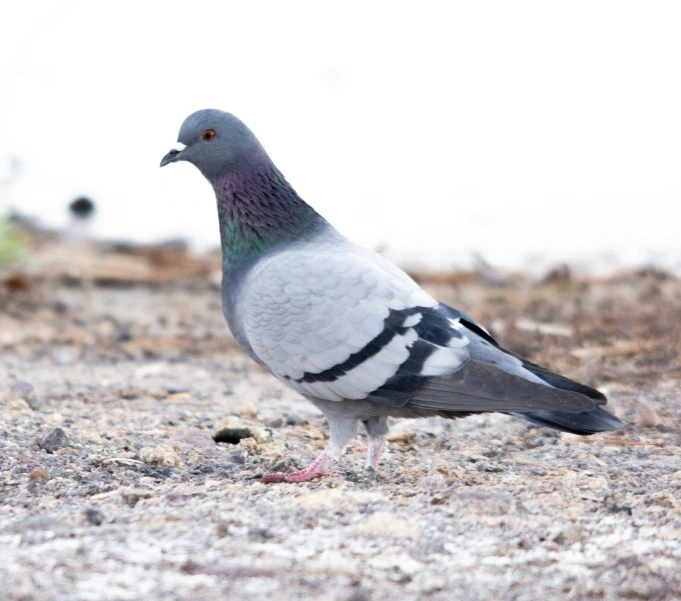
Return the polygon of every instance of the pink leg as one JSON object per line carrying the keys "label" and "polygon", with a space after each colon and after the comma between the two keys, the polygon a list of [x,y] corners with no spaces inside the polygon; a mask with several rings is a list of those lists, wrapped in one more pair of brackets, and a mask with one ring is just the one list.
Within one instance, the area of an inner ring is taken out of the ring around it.
{"label": "pink leg", "polygon": [[367,467],[371,466],[374,470],[378,470],[380,460],[382,453],[385,448],[387,440],[387,437],[383,437],[374,445],[376,445],[374,449],[370,449],[367,458]]}
{"label": "pink leg", "polygon": [[344,476],[343,472],[328,470],[327,467],[328,459],[326,451],[323,451],[308,468],[292,473],[275,473],[265,474],[260,480],[265,483],[280,482],[287,482],[296,483],[309,481],[322,476]]}
{"label": "pink leg", "polygon": [[381,455],[385,448],[387,440],[388,429],[387,422],[387,418],[383,417],[372,418],[363,422],[368,434],[368,451],[366,463],[366,469],[370,469],[377,470],[380,462]]}

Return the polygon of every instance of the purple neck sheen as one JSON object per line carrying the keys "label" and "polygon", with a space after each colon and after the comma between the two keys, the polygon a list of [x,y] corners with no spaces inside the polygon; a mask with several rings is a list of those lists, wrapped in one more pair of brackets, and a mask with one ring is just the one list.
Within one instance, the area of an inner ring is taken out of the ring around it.
{"label": "purple neck sheen", "polygon": [[278,246],[313,233],[326,222],[308,204],[304,202],[271,162],[267,160],[266,164],[252,165],[212,179],[217,199],[223,255],[223,268],[227,272],[246,260],[251,259]]}

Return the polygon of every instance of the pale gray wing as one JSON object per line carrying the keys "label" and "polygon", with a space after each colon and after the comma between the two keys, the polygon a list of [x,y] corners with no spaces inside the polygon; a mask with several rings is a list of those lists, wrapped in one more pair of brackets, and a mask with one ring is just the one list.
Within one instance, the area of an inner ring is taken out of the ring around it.
{"label": "pale gray wing", "polygon": [[265,257],[248,277],[240,294],[238,312],[247,341],[260,363],[278,378],[299,392],[326,400],[363,399],[378,391],[401,370],[415,370],[421,378],[452,373],[468,360],[467,338],[450,325],[447,334],[428,340],[420,335],[419,325],[423,312],[438,306],[437,302],[403,272],[375,253],[350,244],[307,244]]}

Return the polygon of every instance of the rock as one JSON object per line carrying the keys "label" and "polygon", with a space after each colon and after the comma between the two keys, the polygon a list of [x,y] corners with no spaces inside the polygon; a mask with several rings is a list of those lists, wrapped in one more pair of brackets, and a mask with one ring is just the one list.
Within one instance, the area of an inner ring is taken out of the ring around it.
{"label": "rock", "polygon": [[673,473],[668,478],[670,482],[681,482],[681,471],[677,471]]}
{"label": "rock", "polygon": [[31,409],[35,410],[39,408],[40,404],[40,400],[38,396],[35,392],[34,386],[28,382],[24,381],[15,382],[10,388],[11,394],[15,399],[21,399],[25,401]]}
{"label": "rock", "polygon": [[396,430],[396,431],[388,433],[388,441],[392,443],[399,443],[408,444],[412,442],[414,438],[414,433],[410,432]]}
{"label": "rock", "polygon": [[171,447],[159,445],[155,447],[144,447],[139,452],[140,459],[149,465],[157,467],[175,467],[180,465],[181,461],[179,457]]}
{"label": "rock", "polygon": [[48,433],[48,434],[44,436],[39,445],[40,448],[51,454],[57,450],[68,445],[69,441],[68,437],[62,428],[55,428]]}
{"label": "rock", "polygon": [[286,425],[292,426],[301,423],[307,423],[307,420],[303,417],[296,413],[286,413],[285,415],[286,421]]}
{"label": "rock", "polygon": [[229,427],[224,427],[218,430],[213,436],[214,441],[218,443],[224,443],[236,445],[242,440],[248,438],[255,438],[255,431],[249,427]]}
{"label": "rock", "polygon": [[371,594],[368,589],[363,587],[359,587],[351,592],[349,596],[347,597],[346,601],[371,601]]}
{"label": "rock", "polygon": [[577,524],[577,525],[566,526],[550,536],[550,540],[559,545],[569,546],[582,540],[584,536],[584,529],[582,525]]}
{"label": "rock", "polygon": [[414,538],[418,537],[419,531],[415,524],[395,513],[384,511],[376,511],[371,516],[355,527],[355,532],[360,535],[385,538]]}
{"label": "rock", "polygon": [[230,455],[229,460],[230,462],[238,464],[244,464],[246,461],[246,456],[242,453],[234,453]]}
{"label": "rock", "polygon": [[647,405],[643,405],[640,410],[639,415],[639,423],[642,427],[649,428],[657,427],[663,422],[655,410],[651,407]]}
{"label": "rock", "polygon": [[104,514],[100,510],[92,508],[88,508],[84,513],[85,517],[89,524],[96,526],[100,526],[103,522],[104,518]]}
{"label": "rock", "polygon": [[257,413],[257,408],[255,404],[251,402],[247,402],[238,405],[233,408],[232,412],[236,415],[243,417],[256,417]]}
{"label": "rock", "polygon": [[224,538],[230,534],[230,528],[228,523],[224,521],[221,521],[217,523],[215,531],[217,538]]}
{"label": "rock", "polygon": [[272,430],[268,428],[261,429],[249,426],[228,426],[220,429],[213,435],[213,440],[218,443],[224,443],[236,445],[245,439],[251,438],[260,443],[271,441],[273,436]]}
{"label": "rock", "polygon": [[121,489],[121,495],[125,503],[131,507],[135,507],[135,506],[140,500],[152,497],[154,493],[150,490],[131,487],[133,488],[127,488]]}
{"label": "rock", "polygon": [[273,431],[269,428],[260,428],[255,430],[256,434],[254,438],[257,442],[262,443],[268,443],[272,441],[273,437]]}
{"label": "rock", "polygon": [[254,527],[248,529],[248,535],[251,540],[262,542],[268,541],[276,537],[275,536],[270,529],[266,528],[258,527]]}
{"label": "rock", "polygon": [[46,481],[50,480],[49,474],[45,468],[41,466],[37,466],[30,473],[28,477],[29,481],[37,480],[38,479],[42,479]]}
{"label": "rock", "polygon": [[30,406],[24,399],[17,398],[13,398],[8,400],[7,405],[6,404],[8,410],[13,412],[20,413],[31,413],[32,410]]}

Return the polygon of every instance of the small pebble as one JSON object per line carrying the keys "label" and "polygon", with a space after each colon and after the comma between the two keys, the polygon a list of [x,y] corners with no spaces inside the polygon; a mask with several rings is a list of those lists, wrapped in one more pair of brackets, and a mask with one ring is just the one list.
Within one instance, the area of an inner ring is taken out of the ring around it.
{"label": "small pebble", "polygon": [[249,538],[253,540],[263,542],[272,539],[274,535],[272,533],[269,529],[265,528],[258,527],[254,527],[249,529],[248,534]]}
{"label": "small pebble", "polygon": [[139,452],[140,459],[145,463],[152,466],[161,467],[175,467],[181,464],[180,458],[171,447],[163,446],[160,445],[155,447],[144,447]]}
{"label": "small pebble", "polygon": [[61,301],[55,301],[52,307],[53,311],[56,313],[60,314],[64,314],[68,311],[69,307],[68,306],[65,302]]}
{"label": "small pebble", "polygon": [[68,445],[69,439],[63,429],[59,428],[55,428],[48,433],[48,434],[44,436],[39,445],[40,448],[51,454],[59,449]]}
{"label": "small pebble", "polygon": [[131,507],[135,507],[138,502],[142,499],[148,498],[152,497],[154,493],[150,490],[138,488],[128,488],[121,490],[121,495],[124,501],[127,505]]}
{"label": "small pebble", "polygon": [[248,402],[235,406],[232,411],[236,415],[243,417],[255,417],[257,414],[257,408],[255,404]]}
{"label": "small pebble", "polygon": [[104,518],[104,514],[100,510],[92,508],[88,508],[84,513],[87,520],[90,524],[96,526],[100,526],[103,522]]}
{"label": "small pebble", "polygon": [[271,441],[273,434],[269,428],[260,429],[248,426],[230,426],[219,429],[213,436],[213,440],[218,443],[224,443],[236,445],[243,440],[251,438],[258,442],[267,442]]}
{"label": "small pebble", "polygon": [[13,412],[20,413],[31,413],[32,411],[30,406],[24,399],[18,398],[12,398],[7,401],[6,406],[8,410]]}
{"label": "small pebble", "polygon": [[218,443],[224,443],[236,445],[242,440],[248,438],[255,438],[255,431],[249,427],[226,427],[217,431],[213,436],[214,441]]}
{"label": "small pebble", "polygon": [[641,406],[640,413],[639,424],[643,427],[647,428],[651,428],[659,426],[662,422],[661,418],[653,408],[647,405]]}
{"label": "small pebble", "polygon": [[30,473],[28,477],[29,481],[40,479],[47,481],[51,480],[49,474],[45,468],[40,466],[33,469]]}
{"label": "small pebble", "polygon": [[217,524],[216,529],[216,534],[219,538],[223,538],[229,535],[230,530],[229,528],[229,524],[223,521],[221,521]]}
{"label": "small pebble", "polygon": [[246,460],[245,454],[241,453],[234,453],[230,455],[229,460],[234,463],[239,464],[244,464]]}
{"label": "small pebble", "polygon": [[369,590],[363,587],[360,587],[355,590],[347,597],[347,601],[370,601],[371,597],[371,594]]}
{"label": "small pebble", "polygon": [[403,443],[407,444],[412,442],[414,438],[414,434],[409,432],[399,431],[395,431],[388,434],[388,441],[392,443]]}
{"label": "small pebble", "polygon": [[307,420],[306,420],[299,415],[294,413],[287,413],[285,417],[286,417],[286,425],[295,425],[299,423],[307,423]]}

